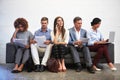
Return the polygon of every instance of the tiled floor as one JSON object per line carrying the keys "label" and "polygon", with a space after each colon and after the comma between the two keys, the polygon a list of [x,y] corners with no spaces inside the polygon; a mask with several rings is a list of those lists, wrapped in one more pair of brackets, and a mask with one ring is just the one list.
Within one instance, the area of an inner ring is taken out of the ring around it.
{"label": "tiled floor", "polygon": [[74,72],[76,71],[72,69],[68,69],[66,72],[52,73],[47,71],[43,72],[39,73],[41,72],[33,72],[29,73],[24,71],[25,72],[15,74],[11,73],[12,67],[13,69],[13,64],[0,64],[0,80],[120,80],[120,64],[116,64],[115,66],[116,66],[118,70],[114,72],[110,70],[106,64],[104,64],[104,69],[101,71],[94,73],[96,74],[91,74],[86,71],[85,69],[81,72]]}

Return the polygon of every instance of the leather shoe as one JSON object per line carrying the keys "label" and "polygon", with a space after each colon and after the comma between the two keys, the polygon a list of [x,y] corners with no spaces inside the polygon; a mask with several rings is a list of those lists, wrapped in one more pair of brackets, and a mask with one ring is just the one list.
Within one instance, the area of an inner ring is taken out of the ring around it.
{"label": "leather shoe", "polygon": [[94,67],[87,67],[87,71],[90,73],[93,73],[94,75],[95,72],[93,68]]}
{"label": "leather shoe", "polygon": [[78,66],[80,67],[77,67],[76,72],[81,72],[82,70],[82,66]]}
{"label": "leather shoe", "polygon": [[36,72],[40,72],[40,65],[36,65],[35,73]]}
{"label": "leather shoe", "polygon": [[45,66],[43,65],[42,64],[40,68],[40,72],[46,71],[45,70]]}

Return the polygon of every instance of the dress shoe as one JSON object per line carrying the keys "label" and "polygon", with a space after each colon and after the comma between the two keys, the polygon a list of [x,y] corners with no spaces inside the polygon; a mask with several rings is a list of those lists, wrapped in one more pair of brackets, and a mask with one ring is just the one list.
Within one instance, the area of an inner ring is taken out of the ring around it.
{"label": "dress shoe", "polygon": [[46,71],[45,70],[45,66],[43,65],[42,64],[40,68],[40,72]]}
{"label": "dress shoe", "polygon": [[95,72],[93,68],[94,67],[87,67],[87,71],[90,73],[93,73],[94,75]]}
{"label": "dress shoe", "polygon": [[81,72],[82,70],[82,66],[78,66],[80,67],[77,67],[76,72]]}
{"label": "dress shoe", "polygon": [[80,63],[81,62],[77,63],[76,62],[77,69],[76,67],[76,72],[81,72],[82,71],[82,67]]}
{"label": "dress shoe", "polygon": [[17,73],[17,70],[12,70],[11,73]]}
{"label": "dress shoe", "polygon": [[81,63],[79,62],[77,63],[76,64],[77,67],[81,66]]}
{"label": "dress shoe", "polygon": [[36,72],[40,72],[40,65],[36,65],[35,73]]}

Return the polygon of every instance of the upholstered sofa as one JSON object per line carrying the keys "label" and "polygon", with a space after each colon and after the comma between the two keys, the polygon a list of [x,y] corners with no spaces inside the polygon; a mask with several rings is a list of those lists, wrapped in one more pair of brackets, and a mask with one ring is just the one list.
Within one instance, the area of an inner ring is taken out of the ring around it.
{"label": "upholstered sofa", "polygon": [[[16,48],[14,44],[10,43],[7,43],[6,46],[6,63],[14,63],[15,59]],[[110,57],[112,62],[114,63],[114,44],[108,44],[108,49]],[[68,54],[65,55],[65,60],[66,64],[72,64],[73,63],[73,59],[71,54],[70,51],[71,50],[68,50]],[[91,55],[92,60],[94,56],[95,56],[96,52],[91,52],[90,51]],[[99,61],[102,63],[106,63],[106,61],[104,57]],[[85,61],[83,60],[83,56],[80,51],[80,55],[81,61]],[[40,60],[41,60],[44,54],[45,53],[41,53],[40,56]]]}

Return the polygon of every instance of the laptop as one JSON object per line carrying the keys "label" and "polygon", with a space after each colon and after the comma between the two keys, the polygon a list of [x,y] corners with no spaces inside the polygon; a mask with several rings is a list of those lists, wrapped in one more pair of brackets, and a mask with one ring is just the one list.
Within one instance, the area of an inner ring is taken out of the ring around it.
{"label": "laptop", "polygon": [[108,42],[105,43],[113,43],[115,38],[115,33],[116,32],[113,31],[109,32],[109,38]]}

